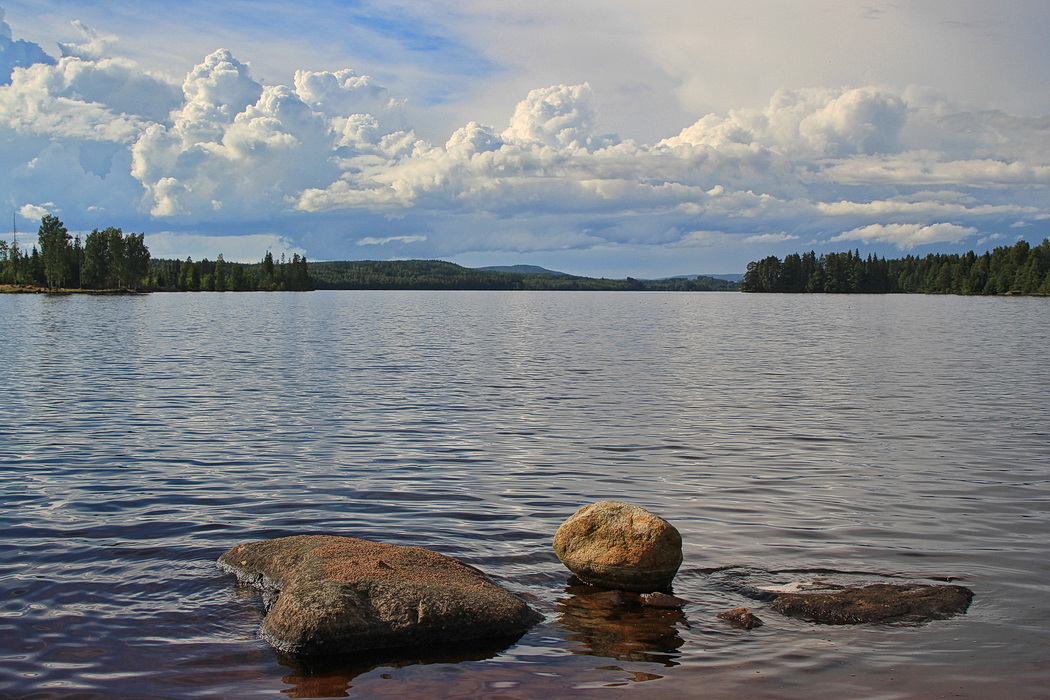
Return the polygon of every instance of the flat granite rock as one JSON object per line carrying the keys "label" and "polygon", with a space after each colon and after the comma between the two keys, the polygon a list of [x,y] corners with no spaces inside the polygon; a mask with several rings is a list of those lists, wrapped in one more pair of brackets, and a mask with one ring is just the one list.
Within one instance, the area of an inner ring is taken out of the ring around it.
{"label": "flat granite rock", "polygon": [[542,618],[520,598],[493,582],[478,569],[428,549],[387,544],[353,538],[321,535],[303,535],[239,544],[219,557],[218,567],[237,576],[241,582],[262,590],[267,611],[261,633],[264,639],[280,651],[306,655],[336,654],[366,649],[388,649],[493,638],[516,638]]}
{"label": "flat granite rock", "polygon": [[818,623],[839,625],[878,622],[897,622],[916,623],[945,618],[966,612],[974,595],[970,589],[954,585],[888,584],[874,584],[861,587],[847,587],[832,593],[778,593],[770,604],[770,608],[787,616]]}

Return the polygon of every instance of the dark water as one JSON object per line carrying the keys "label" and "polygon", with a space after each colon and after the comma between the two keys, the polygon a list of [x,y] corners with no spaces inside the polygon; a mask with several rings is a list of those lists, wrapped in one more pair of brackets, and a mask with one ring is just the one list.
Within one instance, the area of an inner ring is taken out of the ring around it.
{"label": "dark water", "polygon": [[[732,294],[318,292],[310,294],[186,294],[133,297],[0,296],[0,698],[458,697],[475,698],[864,698],[1050,697],[1050,300],[1009,298],[764,296]],[[215,569],[215,558],[237,542],[306,532],[340,534],[429,547],[468,561],[529,598],[546,619],[510,648],[446,649],[306,665],[278,655],[257,638],[261,601]],[[674,591],[692,602],[682,611],[598,609],[566,589],[567,576],[548,544],[558,525],[580,505],[605,498],[627,500],[661,514],[682,530],[686,557]],[[786,586],[819,578],[838,582],[955,581],[977,592],[968,614],[924,625],[828,627],[787,619],[734,592],[734,582]],[[749,605],[767,624],[749,632],[733,629],[715,615],[737,605]]]}

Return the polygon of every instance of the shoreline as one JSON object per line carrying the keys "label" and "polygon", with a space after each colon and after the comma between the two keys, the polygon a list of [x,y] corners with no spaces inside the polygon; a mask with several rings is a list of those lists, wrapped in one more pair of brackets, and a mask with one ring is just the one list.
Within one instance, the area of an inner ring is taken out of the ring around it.
{"label": "shoreline", "polygon": [[99,290],[72,288],[59,288],[51,289],[34,285],[16,284],[1,284],[0,293],[7,294],[43,294],[66,295],[77,294],[100,295],[137,295],[151,293],[147,291],[138,291],[127,289],[109,289]]}

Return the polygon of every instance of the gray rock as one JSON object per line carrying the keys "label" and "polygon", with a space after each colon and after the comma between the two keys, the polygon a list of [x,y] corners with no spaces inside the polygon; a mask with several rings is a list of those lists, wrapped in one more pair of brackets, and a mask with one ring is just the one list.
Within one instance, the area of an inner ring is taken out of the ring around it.
{"label": "gray rock", "polygon": [[677,529],[660,517],[640,507],[617,501],[600,501],[580,508],[559,527],[553,541],[555,553],[570,571],[586,583],[604,588],[643,592],[668,590],[682,562],[682,539]]}
{"label": "gray rock", "polygon": [[483,639],[517,637],[542,618],[520,598],[488,579],[480,570],[423,547],[405,547],[345,537],[302,535],[236,545],[220,557],[217,566],[262,591],[267,609],[261,636],[278,650],[303,655],[334,654],[370,649],[383,649]]}

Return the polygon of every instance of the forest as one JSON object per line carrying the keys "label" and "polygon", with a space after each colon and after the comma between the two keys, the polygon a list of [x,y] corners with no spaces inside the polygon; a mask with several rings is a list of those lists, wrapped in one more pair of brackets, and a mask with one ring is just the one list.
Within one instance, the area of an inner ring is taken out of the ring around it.
{"label": "forest", "polygon": [[1011,246],[1002,246],[979,255],[971,251],[964,254],[930,254],[923,257],[907,256],[896,260],[870,255],[862,257],[858,251],[817,255],[813,252],[787,255],[783,260],[772,256],[748,264],[740,290],[747,292],[814,293],[908,293],[974,295],[1050,295],[1050,239],[1045,239],[1035,247],[1022,240]]}
{"label": "forest", "polygon": [[314,287],[306,258],[294,253],[290,260],[284,255],[277,261],[268,250],[260,263],[248,264],[225,261],[221,253],[215,261],[204,259],[196,262],[189,258],[184,261],[164,259],[150,261],[147,288],[153,291],[312,291]]}
{"label": "forest", "polygon": [[251,264],[227,262],[220,253],[214,261],[152,259],[142,234],[125,234],[118,228],[95,229],[83,239],[72,236],[57,217],[46,215],[41,220],[37,242],[28,253],[22,250],[15,231],[11,243],[0,239],[0,285],[70,291],[303,291],[313,289],[307,260],[295,253],[290,260],[283,255],[277,261],[268,250],[260,263]]}
{"label": "forest", "polygon": [[401,261],[350,261],[309,263],[310,273],[317,289],[349,289],[488,290],[569,291],[737,291],[740,283],[709,277],[686,279],[639,280],[628,277],[622,280],[583,277],[557,273],[510,272],[467,268],[453,263],[434,260],[405,260]]}

